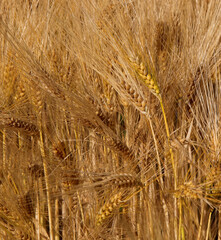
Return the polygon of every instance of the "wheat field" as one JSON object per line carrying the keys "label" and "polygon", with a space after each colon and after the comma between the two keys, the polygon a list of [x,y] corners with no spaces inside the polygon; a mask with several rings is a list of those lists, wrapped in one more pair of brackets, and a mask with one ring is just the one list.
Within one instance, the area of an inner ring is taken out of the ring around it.
{"label": "wheat field", "polygon": [[0,240],[7,240],[125,240],[221,240],[221,45],[221,0],[27,0],[0,0],[0,7]]}

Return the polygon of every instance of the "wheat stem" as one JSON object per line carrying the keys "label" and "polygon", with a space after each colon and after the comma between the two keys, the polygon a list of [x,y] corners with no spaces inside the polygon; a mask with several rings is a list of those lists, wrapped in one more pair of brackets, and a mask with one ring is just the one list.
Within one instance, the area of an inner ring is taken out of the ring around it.
{"label": "wheat stem", "polygon": [[203,222],[204,211],[205,205],[203,201],[201,199],[201,206],[200,217],[199,230],[198,228],[197,240],[200,240],[201,239],[201,235]]}
{"label": "wheat stem", "polygon": [[[174,190],[178,189],[177,188],[177,175],[176,164],[175,164],[173,152],[170,141],[170,134],[167,120],[163,103],[162,98],[160,95],[159,99],[163,115],[164,119],[164,120],[166,131],[167,136],[168,140],[169,150],[171,158],[172,165],[174,174]],[[177,200],[178,199],[174,198],[174,227],[175,239],[177,239]]]}
{"label": "wheat stem", "polygon": [[219,214],[218,219],[219,217],[218,222],[218,240],[221,240],[221,206],[219,206],[218,211]]}
{"label": "wheat stem", "polygon": [[185,240],[185,237],[183,233],[182,218],[182,198],[179,198],[179,232],[178,239],[181,240]]}
{"label": "wheat stem", "polygon": [[[39,192],[37,192],[36,201],[36,217],[35,215],[36,221],[36,234],[37,240],[40,240],[40,205],[39,194],[40,196]],[[39,189],[38,186],[39,185],[38,180],[36,181],[37,189]]]}
{"label": "wheat stem", "polygon": [[41,122],[40,123],[40,142],[39,140],[40,149],[43,161],[44,174],[45,178],[46,189],[47,197],[48,213],[49,221],[50,239],[50,240],[54,240],[53,235],[53,230],[52,215],[52,211],[50,195],[49,188],[48,170],[47,167],[45,151],[44,146],[43,136]]}
{"label": "wheat stem", "polygon": [[2,145],[3,145],[2,149],[3,149],[2,153],[3,157],[2,155],[3,163],[3,169],[5,169],[6,163],[6,131],[4,128],[2,132],[3,139],[2,142],[3,140]]}
{"label": "wheat stem", "polygon": [[164,120],[166,131],[167,136],[168,140],[169,150],[171,158],[171,161],[174,173],[174,190],[178,189],[177,188],[177,174],[176,165],[174,160],[174,156],[170,141],[170,134],[167,120],[164,107],[163,102],[161,96],[160,98],[160,103],[164,119]]}
{"label": "wheat stem", "polygon": [[[60,236],[59,238],[59,199],[58,196],[55,200],[55,240],[59,240]],[[58,190],[58,186],[56,186],[57,191]]]}
{"label": "wheat stem", "polygon": [[214,210],[210,210],[208,221],[207,229],[206,234],[206,239],[204,240],[208,240],[209,238],[209,233],[211,224],[211,220],[212,212]]}

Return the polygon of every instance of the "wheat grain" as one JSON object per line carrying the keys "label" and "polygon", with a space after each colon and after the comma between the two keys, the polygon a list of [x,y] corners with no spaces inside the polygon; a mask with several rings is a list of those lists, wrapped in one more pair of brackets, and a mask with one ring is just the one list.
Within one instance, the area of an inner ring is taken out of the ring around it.
{"label": "wheat grain", "polygon": [[122,86],[127,92],[131,97],[135,103],[136,107],[140,109],[141,111],[145,111],[147,108],[147,101],[141,96],[137,93],[135,89],[133,89],[133,87],[128,83],[127,83],[123,80],[121,80],[121,84]]}

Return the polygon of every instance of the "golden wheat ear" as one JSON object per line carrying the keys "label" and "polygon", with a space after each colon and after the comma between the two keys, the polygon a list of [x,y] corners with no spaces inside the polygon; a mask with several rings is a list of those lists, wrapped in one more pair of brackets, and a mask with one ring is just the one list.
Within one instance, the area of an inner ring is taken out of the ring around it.
{"label": "golden wheat ear", "polygon": [[66,145],[64,141],[58,141],[60,142],[55,142],[53,145],[53,152],[56,157],[62,160],[67,156],[67,149]]}
{"label": "golden wheat ear", "polygon": [[115,174],[108,177],[107,177],[106,181],[104,180],[105,183],[107,180],[107,183],[112,185],[113,186],[121,188],[130,188],[138,186],[141,187],[143,186],[143,183],[135,176],[131,174],[126,173],[123,173],[119,174]]}
{"label": "golden wheat ear", "polygon": [[28,170],[30,174],[32,177],[32,178],[37,179],[43,177],[44,177],[44,172],[43,165],[37,164],[31,164],[28,166]]}
{"label": "golden wheat ear", "polygon": [[27,193],[22,196],[21,195],[18,199],[18,203],[19,207],[23,210],[24,214],[29,218],[34,217],[35,213],[34,211],[35,209],[36,201],[35,203],[36,198],[35,193],[33,190],[29,190]]}
{"label": "golden wheat ear", "polygon": [[120,83],[121,83],[121,85],[130,96],[133,100],[135,104],[136,107],[141,111],[142,111],[142,112],[147,110],[147,101],[131,86],[133,85],[131,85],[124,80],[122,79]]}
{"label": "golden wheat ear", "polygon": [[99,226],[105,223],[105,220],[109,219],[114,213],[114,211],[118,210],[123,204],[123,197],[122,192],[119,192],[119,193],[112,196],[101,208],[96,216],[96,225]]}
{"label": "golden wheat ear", "polygon": [[151,73],[152,72],[148,71],[148,66],[142,61],[141,61],[138,56],[136,59],[130,58],[128,58],[128,61],[131,66],[137,74],[142,83],[144,83],[149,89],[152,93],[158,97],[160,96],[160,90],[158,86],[158,84],[155,78]]}
{"label": "golden wheat ear", "polygon": [[15,130],[19,130],[29,135],[33,136],[37,136],[39,135],[39,131],[36,125],[32,124],[32,123],[21,120],[13,117],[8,117],[10,118],[4,118],[2,121],[2,125],[7,128],[10,128]]}

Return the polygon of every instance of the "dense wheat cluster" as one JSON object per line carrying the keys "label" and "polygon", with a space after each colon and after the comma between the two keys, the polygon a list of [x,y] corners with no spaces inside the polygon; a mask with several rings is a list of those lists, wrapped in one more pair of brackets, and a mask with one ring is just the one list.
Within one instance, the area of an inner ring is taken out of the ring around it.
{"label": "dense wheat cluster", "polygon": [[1,0],[0,6],[0,239],[5,240],[100,240],[202,240],[221,240],[221,42],[221,0],[215,0],[17,0]]}

